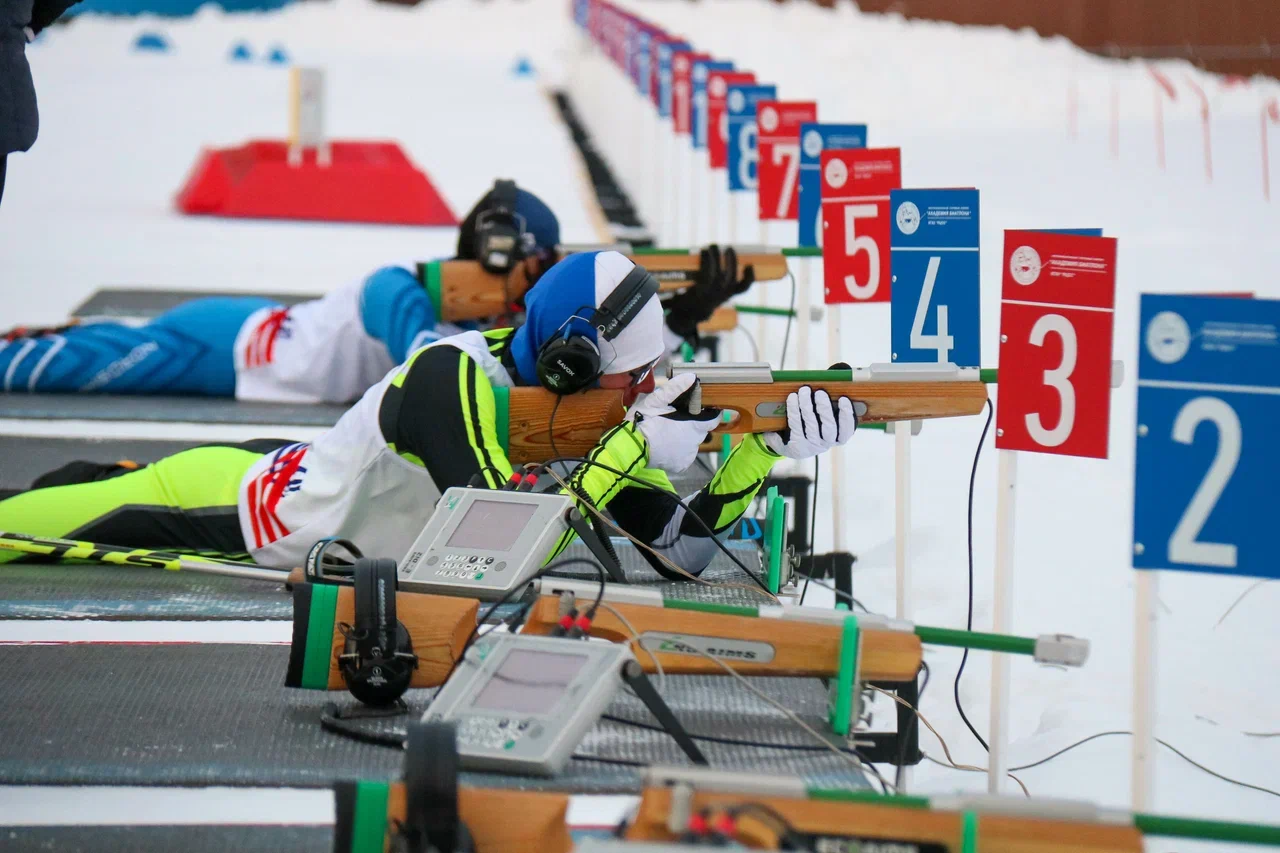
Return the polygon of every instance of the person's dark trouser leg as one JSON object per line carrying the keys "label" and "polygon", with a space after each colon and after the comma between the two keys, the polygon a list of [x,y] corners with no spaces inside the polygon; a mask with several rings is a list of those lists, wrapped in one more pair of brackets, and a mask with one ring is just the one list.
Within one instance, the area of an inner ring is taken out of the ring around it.
{"label": "person's dark trouser leg", "polygon": [[2,201],[5,179],[7,155],[0,155],[0,199]]}

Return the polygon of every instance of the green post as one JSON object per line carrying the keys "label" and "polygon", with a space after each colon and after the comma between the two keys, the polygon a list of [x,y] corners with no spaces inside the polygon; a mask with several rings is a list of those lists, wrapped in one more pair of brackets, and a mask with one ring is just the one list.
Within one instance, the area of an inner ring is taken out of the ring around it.
{"label": "green post", "polygon": [[1145,835],[1150,835],[1260,845],[1280,845],[1280,826],[1185,818],[1137,813],[1133,817],[1134,825]]}
{"label": "green post", "polygon": [[924,626],[916,626],[914,632],[924,643],[1024,655],[1035,655],[1036,638],[1021,637]]}
{"label": "green post", "polygon": [[962,818],[962,833],[960,853],[978,853],[978,817],[973,811],[965,811]]}
{"label": "green post", "polygon": [[860,638],[857,616],[850,611],[844,618],[838,661],[838,671],[832,687],[834,695],[829,698],[828,709],[828,717],[833,733],[846,738],[852,729],[854,699],[853,692],[858,679],[858,667],[860,656]]}

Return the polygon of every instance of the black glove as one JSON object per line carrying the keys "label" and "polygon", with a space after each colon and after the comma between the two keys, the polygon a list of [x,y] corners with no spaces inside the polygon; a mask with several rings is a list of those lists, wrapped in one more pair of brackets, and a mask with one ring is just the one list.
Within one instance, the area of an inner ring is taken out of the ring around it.
{"label": "black glove", "polygon": [[696,339],[697,325],[711,317],[715,310],[735,296],[745,292],[755,282],[753,266],[747,265],[739,277],[736,252],[731,246],[722,253],[714,243],[701,251],[699,268],[693,285],[665,302],[664,306],[667,310],[667,326],[676,334],[687,339]]}

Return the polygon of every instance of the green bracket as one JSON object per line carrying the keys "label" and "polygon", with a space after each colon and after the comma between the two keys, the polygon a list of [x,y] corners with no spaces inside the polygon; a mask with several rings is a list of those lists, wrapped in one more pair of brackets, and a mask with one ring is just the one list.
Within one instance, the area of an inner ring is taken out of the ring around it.
{"label": "green bracket", "polygon": [[962,818],[962,832],[960,853],[978,853],[978,817],[973,811],[965,811]]}
{"label": "green bracket", "polygon": [[441,316],[441,294],[442,270],[440,262],[430,262],[424,265],[423,274],[423,283],[428,296],[437,317]]}
{"label": "green bracket", "polygon": [[838,661],[838,672],[832,686],[833,693],[828,699],[828,717],[833,732],[845,738],[852,732],[856,703],[854,693],[859,680],[861,644],[857,615],[850,612],[844,619]]}
{"label": "green bracket", "polygon": [[763,535],[763,543],[766,562],[766,583],[770,591],[776,595],[784,581],[783,574],[783,562],[786,558],[785,553],[786,511],[785,501],[779,494],[776,486],[771,486],[766,493],[766,511]]}
{"label": "green bracket", "polygon": [[681,345],[681,355],[683,362],[690,363],[694,361],[695,353],[693,347],[686,342]]}

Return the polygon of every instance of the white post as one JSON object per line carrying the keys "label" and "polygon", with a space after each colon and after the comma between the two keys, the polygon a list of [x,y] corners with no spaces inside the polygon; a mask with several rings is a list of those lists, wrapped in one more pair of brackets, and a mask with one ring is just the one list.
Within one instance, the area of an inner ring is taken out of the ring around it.
{"label": "white post", "polygon": [[794,264],[799,268],[798,274],[792,270],[796,277],[796,285],[797,289],[795,310],[797,315],[794,319],[796,330],[796,357],[794,362],[796,369],[809,369],[809,327],[811,320],[810,282],[813,259],[806,257],[795,258]]}
{"label": "white post", "polygon": [[[844,511],[842,489],[842,472],[843,448],[837,447],[826,452],[830,462],[829,480],[831,489],[833,552],[845,551],[845,539],[843,525]],[[828,363],[834,363],[840,361],[839,305],[827,305],[827,329]],[[853,602],[843,602],[851,608]]]}
{"label": "white post", "polygon": [[1156,703],[1158,573],[1153,570],[1136,571],[1135,612],[1133,727],[1132,811],[1146,811],[1152,807],[1156,766],[1156,743],[1155,739]]}
{"label": "white post", "polygon": [[675,132],[674,121],[667,142],[667,153],[670,170],[668,177],[670,198],[666,213],[667,219],[663,242],[663,247],[672,247],[677,245],[680,238],[680,210],[682,202],[682,193],[684,161],[679,148],[679,137]]}
{"label": "white post", "polygon": [[910,420],[893,422],[895,446],[895,543],[896,593],[896,619],[912,620],[910,555],[911,495],[910,487],[911,475],[911,464],[910,457],[912,424]]}
{"label": "white post", "polygon": [[738,203],[737,198],[732,190],[727,190],[726,222],[727,236],[725,242],[730,245],[734,244],[737,238],[737,207]]}
{"label": "white post", "polygon": [[[768,326],[766,322],[767,318],[766,314],[758,314],[757,319],[757,344],[759,348],[761,360],[770,361],[767,354],[766,339],[766,334]],[[753,288],[757,294],[757,301],[760,306],[767,307],[769,303],[766,282],[755,282]],[[768,242],[769,226],[767,221],[759,219],[759,246],[766,246]]]}
{"label": "white post", "polygon": [[699,223],[698,203],[701,192],[701,179],[698,150],[692,146],[692,130],[687,151],[686,158],[688,164],[687,185],[689,192],[689,213],[688,222],[685,234],[678,245],[694,248],[697,244],[697,235]]}
{"label": "white post", "polygon": [[653,150],[655,174],[653,180],[651,210],[649,215],[652,236],[660,244],[665,215],[664,206],[664,187],[667,180],[664,152],[665,139],[663,120],[655,114],[654,124],[655,132]]}
{"label": "white post", "polygon": [[[711,167],[708,154],[706,161],[707,165],[706,172],[706,182],[705,186],[707,206],[707,236],[706,243],[717,243],[717,221],[719,202],[719,195],[716,180],[716,170]],[[696,244],[692,248],[697,248]]]}
{"label": "white post", "polygon": [[[1015,451],[998,450],[998,478],[996,508],[996,549],[994,574],[993,633],[1010,633],[1012,629],[1012,599],[1017,456]],[[990,713],[988,789],[993,794],[1000,793],[1008,766],[1005,746],[1008,736],[1010,661],[1007,655],[992,652],[991,708]]]}

